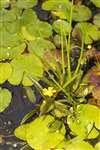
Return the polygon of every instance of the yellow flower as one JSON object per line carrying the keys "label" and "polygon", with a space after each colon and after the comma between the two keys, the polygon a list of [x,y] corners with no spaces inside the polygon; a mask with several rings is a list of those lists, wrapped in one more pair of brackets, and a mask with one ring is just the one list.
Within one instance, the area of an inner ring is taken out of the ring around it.
{"label": "yellow flower", "polygon": [[87,48],[90,49],[92,48],[92,45],[88,45]]}
{"label": "yellow flower", "polygon": [[48,89],[44,88],[43,90],[43,94],[46,96],[50,96],[49,97],[53,96],[53,94],[57,92],[56,91],[53,87],[48,87]]}

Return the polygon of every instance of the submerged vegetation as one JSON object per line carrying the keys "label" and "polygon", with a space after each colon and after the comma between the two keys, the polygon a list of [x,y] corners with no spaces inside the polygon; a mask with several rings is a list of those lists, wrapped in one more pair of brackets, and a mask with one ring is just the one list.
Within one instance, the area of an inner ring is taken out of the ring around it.
{"label": "submerged vegetation", "polygon": [[[0,112],[2,112],[10,105],[13,95],[8,89],[1,87],[6,82],[13,86],[17,86],[22,85],[26,92],[29,100],[34,104],[33,110],[27,114],[22,120],[21,125],[15,129],[14,134],[15,136],[24,141],[23,150],[29,146],[33,149],[38,150],[47,150],[51,149],[58,150],[99,150],[100,148],[100,82],[100,11],[99,13],[100,4],[100,0],[90,0],[88,5],[85,4],[84,0],[42,0],[41,9],[49,13],[50,17],[46,22],[39,19],[34,9],[37,4],[37,0],[0,0],[0,73]],[[38,104],[32,87],[33,85],[41,95],[41,100]],[[35,119],[28,123],[25,122],[34,115]],[[95,14],[91,8],[91,6],[97,10]],[[97,140],[97,143],[92,143],[93,140]],[[46,84],[44,87],[42,83]]]}

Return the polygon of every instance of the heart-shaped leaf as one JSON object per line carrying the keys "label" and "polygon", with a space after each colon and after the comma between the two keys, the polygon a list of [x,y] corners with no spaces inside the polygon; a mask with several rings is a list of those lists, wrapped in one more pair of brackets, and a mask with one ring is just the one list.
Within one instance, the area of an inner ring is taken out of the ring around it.
{"label": "heart-shaped leaf", "polygon": [[11,97],[11,93],[8,89],[4,89],[0,88],[0,112],[3,112],[9,105],[11,101],[12,95]]}

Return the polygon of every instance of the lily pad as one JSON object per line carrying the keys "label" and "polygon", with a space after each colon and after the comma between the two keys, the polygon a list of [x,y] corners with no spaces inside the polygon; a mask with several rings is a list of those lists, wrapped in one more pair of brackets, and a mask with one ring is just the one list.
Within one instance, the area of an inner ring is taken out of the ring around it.
{"label": "lily pad", "polygon": [[24,38],[24,39],[29,40],[33,40],[37,38],[47,38],[52,35],[52,30],[51,25],[45,22],[39,21],[35,22],[31,24],[29,24],[27,25],[22,27],[22,34]]}
{"label": "lily pad", "polygon": [[82,104],[78,106],[76,110],[76,117],[74,116],[68,116],[67,121],[68,124],[74,135],[77,135],[83,138],[95,138],[97,137],[99,133],[95,128],[96,127],[98,129],[100,129],[100,111],[96,106],[84,104]]}
{"label": "lily pad", "polygon": [[22,9],[26,9],[31,8],[36,5],[37,1],[38,0],[18,0],[17,3],[17,7]]}
{"label": "lily pad", "polygon": [[100,0],[91,0],[91,1],[96,7],[100,8]]}
{"label": "lily pad", "polygon": [[86,21],[90,19],[92,15],[91,10],[87,7],[83,5],[74,5],[73,10],[73,20],[76,21],[80,21],[78,22],[82,21]]}
{"label": "lily pad", "polygon": [[8,80],[11,84],[15,85],[19,85],[22,81],[22,83],[24,86],[29,86],[33,85],[33,81],[32,83],[31,78],[38,79],[41,77],[42,77],[43,71],[43,66],[39,58],[32,54],[25,54],[27,55],[22,55],[12,60],[11,65],[13,69],[13,71],[9,79]]}
{"label": "lily pad", "polygon": [[99,13],[95,15],[93,20],[94,21],[92,22],[100,28],[100,13]]}
{"label": "lily pad", "polygon": [[11,101],[12,95],[11,97],[11,93],[8,89],[4,89],[0,88],[0,112],[3,112],[9,105]]}
{"label": "lily pad", "polygon": [[64,36],[68,35],[68,34],[70,30],[70,26],[68,22],[63,20],[57,19],[59,20],[54,21],[53,25],[52,26],[55,32],[61,35],[65,35]]}
{"label": "lily pad", "polygon": [[24,10],[24,11],[22,15],[20,20],[22,25],[23,26],[28,24],[32,24],[30,23],[34,22],[32,23],[37,22],[38,18],[37,20],[37,16],[35,12],[36,11],[34,11],[31,9],[28,9]]}
{"label": "lily pad", "polygon": [[[63,1],[59,0],[58,1],[54,0],[47,0],[49,1],[45,1],[42,6],[42,8],[46,10],[50,10],[51,11],[53,15],[57,16],[61,19],[65,19],[70,20],[71,2],[68,0],[61,0]],[[85,21],[90,19],[92,15],[91,12],[91,10],[87,7],[83,5],[73,5],[73,20],[76,21]]]}
{"label": "lily pad", "polygon": [[12,69],[10,64],[8,63],[0,63],[0,84],[4,83],[10,76],[12,72]]}
{"label": "lily pad", "polygon": [[[49,115],[45,115],[47,116],[43,116],[39,117],[32,122],[28,124],[26,124],[27,126],[26,125],[26,129],[27,130],[22,130],[22,126],[18,127],[15,131],[15,136],[17,136],[19,138],[26,140],[31,147],[38,150],[45,149],[55,148],[55,146],[59,144],[63,139],[64,141],[65,135],[65,131],[66,133],[64,125],[62,123],[62,127],[56,131],[51,131],[50,127],[49,129],[50,124],[54,122],[55,121],[53,117]],[[25,129],[25,125],[23,126],[24,128]],[[25,131],[24,133],[22,132]]]}
{"label": "lily pad", "polygon": [[0,47],[0,60],[4,60],[9,59],[10,60],[17,57],[17,56],[21,55],[22,52],[24,52],[26,46],[25,43],[21,43],[23,44],[19,44],[18,46],[12,47]]}
{"label": "lily pad", "polygon": [[81,29],[82,35],[84,39],[85,44],[90,44],[94,41],[96,41],[100,39],[100,33],[99,35],[100,32],[98,27],[97,26],[90,23],[85,22],[81,22],[81,23],[76,24],[75,28],[79,28],[80,31]]}

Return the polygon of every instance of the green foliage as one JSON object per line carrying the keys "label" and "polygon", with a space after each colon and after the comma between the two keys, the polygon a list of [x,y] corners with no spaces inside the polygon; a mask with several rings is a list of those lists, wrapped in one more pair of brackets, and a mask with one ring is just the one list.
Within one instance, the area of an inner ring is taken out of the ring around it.
{"label": "green foliage", "polygon": [[12,96],[11,95],[10,91],[7,89],[5,89],[0,87],[0,112],[3,112],[9,105],[11,101]]}
{"label": "green foliage", "polygon": [[91,0],[91,1],[96,7],[100,8],[100,1],[98,0]]}
{"label": "green foliage", "polygon": [[25,86],[29,86],[33,85],[32,78],[39,79],[41,76],[42,78],[43,70],[43,66],[40,60],[39,59],[39,58],[32,54],[33,55],[29,54],[25,54],[27,55],[22,55],[18,57],[15,60],[14,58],[12,62],[11,60],[11,64],[10,62],[12,69],[13,67],[12,73],[8,80],[11,84],[15,85],[19,85],[21,83]]}
{"label": "green foliage", "polygon": [[[64,1],[66,0],[61,0],[63,1],[59,0],[57,1],[53,0],[49,0],[45,2],[44,2],[42,6],[43,9],[47,10],[51,10],[52,14],[61,18],[61,19],[65,19],[70,20],[70,16],[71,2],[68,0]],[[91,12],[89,8],[83,5],[74,5],[73,8],[73,20],[76,21],[86,21],[90,19],[91,17]]]}
{"label": "green foliage", "polygon": [[16,136],[17,137],[27,141],[29,145],[33,148],[38,150],[45,149],[55,148],[63,139],[64,141],[65,135],[65,128],[62,122],[61,123],[59,127],[58,121],[55,121],[53,117],[49,115],[45,115],[47,116],[41,116],[36,119],[32,122],[28,124],[19,126],[15,131],[14,133]]}
{"label": "green foliage", "polygon": [[86,44],[90,44],[94,41],[93,40],[95,41],[100,39],[100,33],[99,35],[100,32],[98,27],[97,26],[90,23],[84,22],[76,24],[75,28],[77,28],[81,30],[82,34],[82,35],[84,38],[85,45]]}
{"label": "green foliage", "polygon": [[100,13],[98,13],[94,16],[93,23],[99,27],[100,29]]}
{"label": "green foliage", "polygon": [[25,9],[32,8],[35,4],[36,6],[37,0],[18,0],[17,3],[17,7],[20,8]]}
{"label": "green foliage", "polygon": [[95,149],[98,150],[100,149],[100,142],[99,142],[95,145]]}
{"label": "green foliage", "polygon": [[84,104],[82,104],[76,107],[78,108],[75,111],[75,117],[74,115],[72,116],[68,116],[67,121],[67,122],[69,126],[72,131],[72,134],[76,135],[83,138],[96,138],[99,134],[98,130],[95,130],[97,129],[95,128],[100,129],[100,122],[99,118],[100,114],[100,111],[96,106]]}
{"label": "green foliage", "polygon": [[89,143],[84,141],[80,138],[78,139],[79,138],[74,138],[71,140],[66,142],[62,142],[57,148],[62,148],[60,149],[64,148],[65,150],[69,149],[67,150],[95,150]]}
{"label": "green foliage", "polygon": [[10,0],[0,0],[0,9],[8,7],[10,3]]}
{"label": "green foliage", "polygon": [[10,64],[8,63],[0,63],[0,84],[4,83],[10,76],[12,72],[12,69]]}
{"label": "green foliage", "polygon": [[[52,26],[53,26],[54,31],[59,34],[61,35],[62,34],[64,36],[68,35],[68,34],[70,30],[70,26],[68,22],[63,20],[57,19],[59,20],[54,21]],[[61,30],[62,30],[62,31],[61,32]]]}

